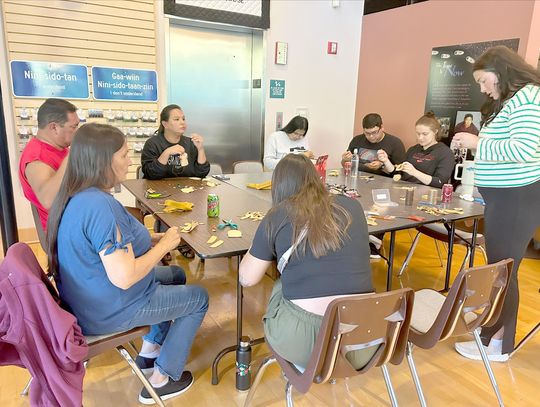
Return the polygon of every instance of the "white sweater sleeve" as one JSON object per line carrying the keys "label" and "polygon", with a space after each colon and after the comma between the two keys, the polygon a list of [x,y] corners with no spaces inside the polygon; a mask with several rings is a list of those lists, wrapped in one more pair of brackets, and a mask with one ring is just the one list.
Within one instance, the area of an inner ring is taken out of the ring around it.
{"label": "white sweater sleeve", "polygon": [[263,162],[265,167],[271,170],[275,168],[281,157],[278,156],[277,147],[277,132],[271,134],[268,138],[265,143]]}

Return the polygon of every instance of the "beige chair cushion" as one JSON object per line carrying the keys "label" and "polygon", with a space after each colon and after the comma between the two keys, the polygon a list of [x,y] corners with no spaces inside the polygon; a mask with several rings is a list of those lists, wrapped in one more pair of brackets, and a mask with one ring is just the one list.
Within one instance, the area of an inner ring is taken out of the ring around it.
{"label": "beige chair cushion", "polygon": [[431,327],[435,321],[441,309],[446,298],[445,296],[434,290],[430,289],[421,289],[423,290],[416,291],[414,300],[412,317],[410,326],[417,331],[421,333],[427,332]]}

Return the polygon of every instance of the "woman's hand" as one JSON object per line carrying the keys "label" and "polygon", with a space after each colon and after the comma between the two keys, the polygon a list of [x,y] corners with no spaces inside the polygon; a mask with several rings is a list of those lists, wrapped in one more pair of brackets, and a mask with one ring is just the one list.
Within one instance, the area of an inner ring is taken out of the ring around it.
{"label": "woman's hand", "polygon": [[166,152],[168,156],[177,154],[180,155],[184,154],[185,152],[185,148],[180,145],[177,144],[167,148],[165,151]]}
{"label": "woman's hand", "polygon": [[410,162],[405,161],[402,165],[402,171],[409,174],[413,176],[419,172]]}
{"label": "woman's hand", "polygon": [[164,233],[155,233],[151,234],[151,240],[152,246],[156,245],[161,239],[164,235]]}
{"label": "woman's hand", "polygon": [[203,136],[200,135],[196,133],[194,133],[191,135],[191,139],[193,143],[197,149],[198,150],[202,149],[203,147],[204,140]]}
{"label": "woman's hand", "polygon": [[178,227],[171,227],[164,233],[162,235],[156,245],[162,246],[165,251],[165,253],[170,251],[176,248],[180,243],[180,235],[178,231]]}
{"label": "woman's hand", "polygon": [[478,143],[479,137],[473,134],[465,132],[459,132],[454,135],[452,142],[457,148],[466,148],[476,150]]}

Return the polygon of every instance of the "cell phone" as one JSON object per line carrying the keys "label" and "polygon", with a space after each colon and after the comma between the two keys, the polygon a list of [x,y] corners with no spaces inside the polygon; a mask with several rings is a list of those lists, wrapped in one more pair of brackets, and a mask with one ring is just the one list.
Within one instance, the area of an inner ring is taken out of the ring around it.
{"label": "cell phone", "polygon": [[230,180],[230,177],[227,176],[222,174],[215,174],[217,175],[212,175],[213,178],[214,176],[214,178],[219,180],[222,181]]}

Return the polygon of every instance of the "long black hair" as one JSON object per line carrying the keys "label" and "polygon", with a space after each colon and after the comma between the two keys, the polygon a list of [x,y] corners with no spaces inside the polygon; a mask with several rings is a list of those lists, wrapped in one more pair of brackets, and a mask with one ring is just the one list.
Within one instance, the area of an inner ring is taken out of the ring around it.
{"label": "long black hair", "polygon": [[102,189],[110,189],[114,184],[114,173],[112,167],[112,159],[114,154],[124,146],[126,136],[117,128],[108,124],[88,123],[79,128],[75,134],[72,142],[66,170],[58,193],[49,212],[47,227],[47,245],[49,273],[58,279],[58,263],[57,242],[59,225],[66,206],[70,199],[79,192],[91,187]]}
{"label": "long black hair", "polygon": [[290,134],[295,132],[295,131],[300,129],[305,131],[304,138],[307,134],[308,130],[308,121],[306,117],[300,116],[297,115],[290,120],[286,126],[281,129],[281,131],[285,132],[286,134]]}
{"label": "long black hair", "polygon": [[516,53],[505,46],[495,46],[484,52],[473,65],[473,72],[480,70],[494,73],[497,77],[500,97],[496,100],[488,96],[481,108],[482,118],[482,125],[490,123],[500,111],[507,100],[513,97],[516,92],[528,84],[540,85],[540,72],[532,66],[526,63],[524,59]]}
{"label": "long black hair", "polygon": [[163,125],[162,123],[163,121],[167,121],[169,120],[171,111],[177,109],[182,111],[181,107],[175,104],[171,104],[162,109],[162,110],[160,114],[160,123],[159,127],[154,134],[155,135],[163,135],[165,130]]}

